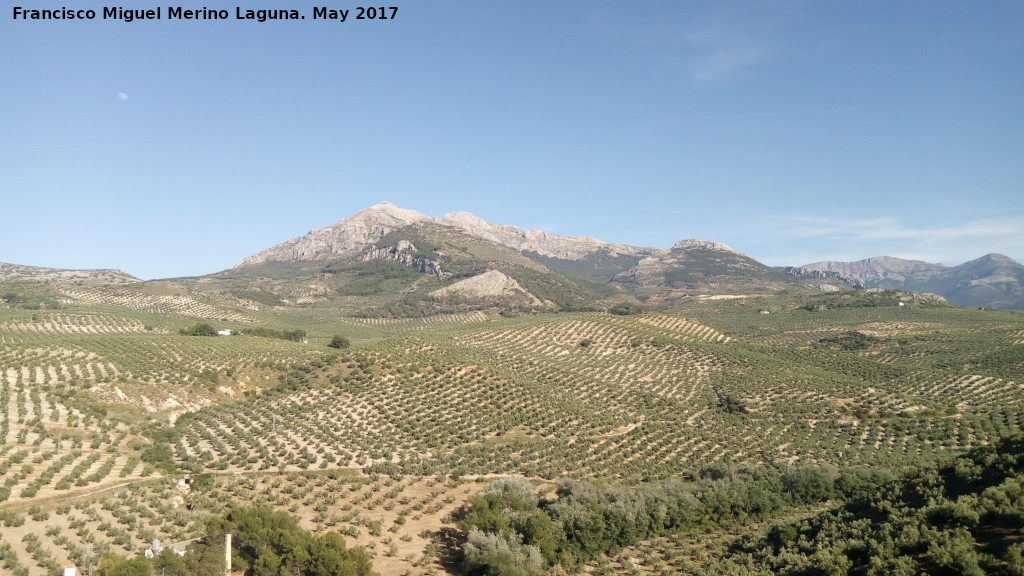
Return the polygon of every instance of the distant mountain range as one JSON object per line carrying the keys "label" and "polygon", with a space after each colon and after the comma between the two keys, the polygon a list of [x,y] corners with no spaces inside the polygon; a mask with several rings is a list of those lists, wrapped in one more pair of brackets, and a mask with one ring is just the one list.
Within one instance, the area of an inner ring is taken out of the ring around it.
{"label": "distant mountain range", "polygon": [[[748,294],[792,290],[834,290],[857,288],[879,288],[935,293],[960,306],[1024,309],[1024,267],[1006,256],[991,254],[956,267],[888,257],[872,258],[857,262],[820,262],[797,267],[769,267],[720,243],[692,239],[680,240],[670,250],[602,242],[593,238],[558,235],[487,222],[467,212],[453,212],[436,219],[383,201],[326,227],[276,245],[244,258],[231,269],[201,277],[170,280],[192,291],[259,305],[308,305],[348,298],[349,305],[366,314],[422,314],[484,305],[520,309],[575,309],[608,308],[618,303],[662,306],[684,297],[703,294]],[[67,271],[0,264],[0,282],[41,280],[90,284],[138,282],[121,271]]]}
{"label": "distant mountain range", "polygon": [[[891,289],[935,293],[960,306],[986,306],[1004,308],[1024,308],[1024,267],[1007,257],[994,253],[956,267],[882,256],[857,262],[820,262],[797,267],[771,268],[720,243],[689,239],[680,241],[669,250],[608,243],[587,237],[562,236],[500,224],[489,223],[467,212],[453,212],[436,219],[383,202],[326,227],[267,249],[242,260],[235,269],[271,262],[328,261],[355,257],[369,259],[375,255],[406,260],[400,247],[382,245],[381,240],[397,230],[427,230],[428,226],[456,229],[476,239],[486,240],[519,253],[556,272],[594,288],[594,284],[619,288],[654,304],[697,292],[734,293],[804,287],[828,289],[837,284],[854,287]],[[431,261],[443,276],[443,264]]]}
{"label": "distant mountain range", "polygon": [[915,260],[907,260],[886,256],[871,258],[854,262],[821,262],[783,269],[787,274],[799,278],[826,278],[837,279],[855,287],[892,289],[908,291],[935,293],[960,306],[1024,309],[1024,267],[1009,257],[998,254],[989,254],[960,265],[952,267]]}

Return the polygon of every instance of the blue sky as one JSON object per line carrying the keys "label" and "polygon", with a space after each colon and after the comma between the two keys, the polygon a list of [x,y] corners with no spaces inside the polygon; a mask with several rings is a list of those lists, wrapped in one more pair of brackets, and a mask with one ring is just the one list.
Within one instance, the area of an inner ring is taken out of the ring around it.
{"label": "blue sky", "polygon": [[[772,266],[889,255],[955,264],[995,251],[1024,261],[1024,3],[1014,2],[806,2],[400,1],[394,21],[354,21],[355,4],[329,6],[354,10],[346,23],[311,20],[315,0],[249,3],[242,8],[297,8],[306,20],[262,23],[234,20],[235,4],[213,0],[204,6],[229,10],[231,20],[167,21],[167,3],[133,0],[131,8],[164,8],[161,21],[14,21],[11,7],[60,8],[48,0],[1,0],[0,10],[0,262],[71,268],[121,268],[144,279],[208,273],[230,267],[246,255],[333,222],[384,199],[432,216],[463,209],[493,222],[662,248],[689,237],[723,242]],[[64,5],[102,11],[103,2],[74,0]]]}

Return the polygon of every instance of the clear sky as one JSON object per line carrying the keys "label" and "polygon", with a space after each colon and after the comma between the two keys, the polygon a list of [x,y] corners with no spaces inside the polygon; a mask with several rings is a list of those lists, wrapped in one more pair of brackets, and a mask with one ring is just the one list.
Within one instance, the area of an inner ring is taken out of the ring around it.
{"label": "clear sky", "polygon": [[[488,221],[666,249],[682,237],[719,241],[773,266],[889,255],[955,264],[995,251],[1024,261],[1024,4],[1019,1],[763,1],[739,2],[559,0],[506,2],[398,0],[395,20],[355,21],[357,3],[327,5],[311,0],[260,0],[241,9],[298,9],[304,21],[236,21],[234,3],[210,0],[205,7],[229,10],[229,20],[168,20],[168,8],[205,6],[132,0],[130,9],[162,8],[161,21],[102,20],[102,1],[66,0],[64,7],[97,10],[96,20],[14,20],[13,7],[60,9],[59,0],[0,0],[0,262],[67,268],[119,268],[145,279],[211,273],[231,266],[243,257],[386,200],[434,217],[461,209]],[[346,22],[313,20],[314,6],[351,10]]]}

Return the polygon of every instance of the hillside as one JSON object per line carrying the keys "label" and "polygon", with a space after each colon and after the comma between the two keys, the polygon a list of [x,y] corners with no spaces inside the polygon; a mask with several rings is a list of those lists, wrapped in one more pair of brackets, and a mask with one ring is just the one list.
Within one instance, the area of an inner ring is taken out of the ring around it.
{"label": "hillside", "polygon": [[629,270],[615,276],[614,281],[632,290],[652,303],[670,302],[682,296],[700,294],[738,294],[771,292],[789,288],[810,288],[775,269],[765,265],[720,243],[690,239],[677,242],[670,251],[645,257]]}
{"label": "hillside", "polygon": [[819,262],[786,269],[787,274],[799,277],[813,277],[822,273],[834,275],[852,285],[871,288],[880,288],[935,293],[958,305],[968,307],[989,307],[1011,309],[1024,309],[1024,266],[1005,256],[997,254],[988,254],[972,261],[953,267],[919,261],[887,257],[879,257],[853,262]]}
{"label": "hillside", "polygon": [[[98,562],[128,564],[155,540],[180,544],[217,532],[239,503],[275,510],[300,540],[353,550],[383,575],[474,572],[508,558],[532,569],[660,575],[694,572],[731,573],[755,557],[762,574],[843,561],[828,551],[856,530],[834,524],[832,517],[864,525],[860,499],[911,469],[951,476],[946,463],[1021,431],[1024,418],[1024,319],[1014,311],[954,307],[938,296],[879,288],[854,291],[852,273],[904,284],[932,269],[882,258],[855,268],[809,269],[794,278],[719,243],[684,239],[667,251],[523,232],[459,214],[435,219],[381,204],[213,275],[142,282],[117,271],[85,272],[6,266],[0,291],[0,561],[12,574],[48,575],[92,552]],[[928,534],[903,547],[922,566],[945,566],[926,551],[974,543],[977,563],[1012,562],[1018,537],[979,516],[978,529],[940,542]],[[1011,290],[1015,263],[993,255],[956,268],[967,287]],[[183,559],[136,560],[171,576],[202,573],[218,563],[219,540],[206,537]],[[906,513],[944,530],[946,507]],[[808,546],[790,550],[793,530]],[[902,511],[914,506],[882,495]]]}
{"label": "hillside", "polygon": [[[757,529],[722,507],[748,477],[839,463],[878,472],[933,465],[1021,428],[1024,322],[1015,312],[961,309],[899,292],[748,291],[731,298],[679,298],[664,312],[633,306],[622,316],[596,311],[551,313],[544,300],[598,302],[573,281],[512,249],[430,220],[387,233],[353,257],[315,262],[266,262],[199,278],[91,286],[54,283],[55,309],[0,301],[0,514],[0,551],[11,570],[33,576],[82,558],[82,540],[92,543],[95,558],[134,557],[157,538],[169,544],[200,536],[208,522],[243,501],[294,515],[304,531],[341,532],[351,547],[366,547],[375,569],[385,575],[462,572],[458,515],[493,475],[522,475],[543,493],[565,476],[619,488],[690,481],[710,520],[688,536],[649,535],[659,543],[625,557],[611,552],[578,557],[590,572],[632,565],[643,575],[679,573],[689,552]],[[671,251],[679,259],[709,251],[702,260],[760,281],[762,269],[722,246],[683,242]],[[386,314],[391,306],[424,307],[425,316]],[[773,508],[767,519],[814,512],[803,508]],[[235,335],[206,337],[190,328],[203,324]],[[187,491],[176,483],[187,473],[203,481]],[[333,335],[345,335],[353,347],[331,349]],[[495,313],[495,296],[520,315]],[[720,484],[721,473],[741,484]]]}

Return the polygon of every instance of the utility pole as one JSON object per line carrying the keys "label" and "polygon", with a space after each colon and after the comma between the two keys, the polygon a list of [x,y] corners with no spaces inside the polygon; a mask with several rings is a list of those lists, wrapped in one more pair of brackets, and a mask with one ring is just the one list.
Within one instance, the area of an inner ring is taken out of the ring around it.
{"label": "utility pole", "polygon": [[225,563],[224,576],[231,576],[231,534],[227,533],[225,536]]}

